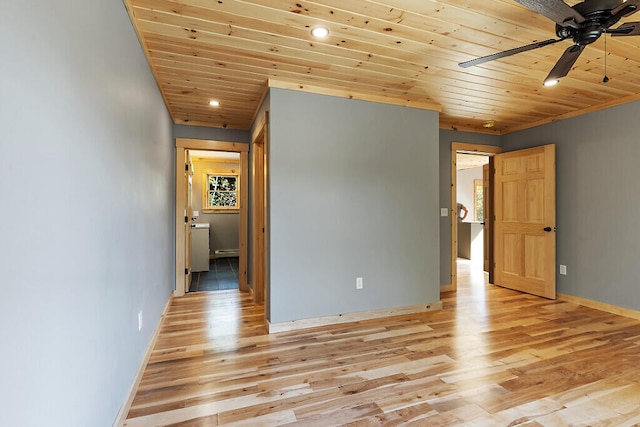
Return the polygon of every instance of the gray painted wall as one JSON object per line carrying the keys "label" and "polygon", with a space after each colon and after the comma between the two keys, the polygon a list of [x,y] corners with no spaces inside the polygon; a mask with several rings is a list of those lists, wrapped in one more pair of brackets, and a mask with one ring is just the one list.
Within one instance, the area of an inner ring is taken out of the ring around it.
{"label": "gray painted wall", "polygon": [[[437,112],[276,89],[272,89],[270,99],[271,116],[270,131],[270,188],[271,308],[268,319],[275,322],[439,301],[438,158],[438,116]],[[364,290],[355,290],[356,276],[364,277]]]}
{"label": "gray painted wall", "polygon": [[[239,163],[220,162],[210,161],[193,161],[194,174],[193,179],[192,205],[194,210],[198,210],[200,215],[196,223],[210,223],[210,254],[213,255],[215,250],[234,249],[239,249],[239,215],[238,211],[233,212],[215,213],[204,212],[202,208],[203,188],[202,189],[204,175],[207,170],[224,171],[228,171],[232,170],[239,171]],[[241,182],[241,191],[245,191],[244,187],[245,183]]]}
{"label": "gray painted wall", "polygon": [[174,124],[173,127],[173,132],[174,138],[199,139],[221,141],[250,143],[250,132],[246,130],[215,128]]}
{"label": "gray painted wall", "polygon": [[[170,120],[122,2],[91,0],[82,1],[54,0],[45,6],[38,2],[11,2],[4,4],[0,20],[0,37],[4,59],[0,68],[3,101],[0,105],[0,195],[2,202],[0,210],[0,340],[3,350],[0,354],[2,408],[0,416],[1,426],[111,426],[125,398],[173,287],[173,184],[174,166]],[[137,315],[143,310],[143,329],[139,333]]]}
{"label": "gray painted wall", "polygon": [[[455,142],[497,146],[501,146],[501,137],[492,135],[481,134],[440,129],[439,144],[440,149],[439,156],[439,187],[440,207],[450,208],[451,204],[451,144]],[[440,217],[440,253],[439,257],[440,261],[440,285],[446,285],[451,283],[451,217],[451,211],[448,217]]]}
{"label": "gray painted wall", "polygon": [[557,150],[557,263],[567,265],[567,275],[557,275],[557,288],[559,292],[640,311],[638,248],[640,244],[640,228],[638,221],[640,198],[636,194],[640,180],[638,165],[640,150],[636,135],[640,134],[640,103],[637,102],[503,136],[503,146],[507,151],[555,142]]}

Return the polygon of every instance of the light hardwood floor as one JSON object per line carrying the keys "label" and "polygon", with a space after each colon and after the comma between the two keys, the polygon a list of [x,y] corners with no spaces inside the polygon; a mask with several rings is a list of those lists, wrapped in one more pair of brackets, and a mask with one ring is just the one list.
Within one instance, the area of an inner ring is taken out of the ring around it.
{"label": "light hardwood floor", "polygon": [[338,425],[361,426],[630,426],[640,422],[640,322],[569,303],[548,300],[485,284],[482,275],[460,271],[459,292],[443,294],[443,311],[269,335],[264,334],[262,308],[251,303],[248,296],[233,290],[192,294],[173,300],[126,422],[126,426],[327,426]]}

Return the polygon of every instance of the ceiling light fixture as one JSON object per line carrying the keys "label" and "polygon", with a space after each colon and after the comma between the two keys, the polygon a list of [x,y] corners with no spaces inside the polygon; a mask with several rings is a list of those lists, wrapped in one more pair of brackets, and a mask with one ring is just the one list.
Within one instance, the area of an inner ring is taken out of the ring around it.
{"label": "ceiling light fixture", "polygon": [[220,105],[219,101],[215,100],[211,100],[210,102],[209,100],[209,105],[213,107],[218,107]]}
{"label": "ceiling light fixture", "polygon": [[547,87],[554,86],[559,83],[559,80],[555,79],[551,79],[551,80],[546,81],[542,84]]}
{"label": "ceiling light fixture", "polygon": [[319,26],[312,29],[311,32],[312,36],[316,38],[325,38],[329,35],[329,31],[328,28]]}
{"label": "ceiling light fixture", "polygon": [[482,126],[485,128],[491,128],[495,126],[495,121],[493,120],[488,120],[484,122]]}

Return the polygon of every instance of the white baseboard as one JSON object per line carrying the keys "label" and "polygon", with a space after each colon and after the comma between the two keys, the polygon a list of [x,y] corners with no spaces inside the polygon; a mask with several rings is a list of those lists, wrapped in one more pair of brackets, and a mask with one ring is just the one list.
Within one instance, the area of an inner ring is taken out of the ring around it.
{"label": "white baseboard", "polygon": [[302,319],[284,322],[272,323],[267,320],[267,329],[269,334],[274,333],[292,331],[302,329],[368,320],[372,319],[427,312],[442,309],[442,302],[436,302],[386,309],[382,309],[320,317],[314,318]]}
{"label": "white baseboard", "polygon": [[579,305],[622,316],[631,318],[636,320],[640,320],[640,311],[625,308],[609,304],[569,295],[560,293],[557,294],[557,299]]}
{"label": "white baseboard", "polygon": [[112,427],[122,427],[124,424],[136,394],[139,385],[141,381],[149,360],[158,338],[162,322],[167,312],[173,297],[174,296],[170,296],[167,302],[160,318],[156,326],[154,333],[143,358],[138,368],[137,374],[129,391],[128,397],[127,399],[121,408],[115,421]]}

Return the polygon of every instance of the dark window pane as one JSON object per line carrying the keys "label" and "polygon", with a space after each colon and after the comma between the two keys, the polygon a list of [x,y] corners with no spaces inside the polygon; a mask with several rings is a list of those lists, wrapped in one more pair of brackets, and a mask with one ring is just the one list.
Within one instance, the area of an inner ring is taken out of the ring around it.
{"label": "dark window pane", "polygon": [[232,191],[236,191],[237,189],[237,181],[236,177],[226,177],[228,183],[228,187],[230,187],[226,190]]}

